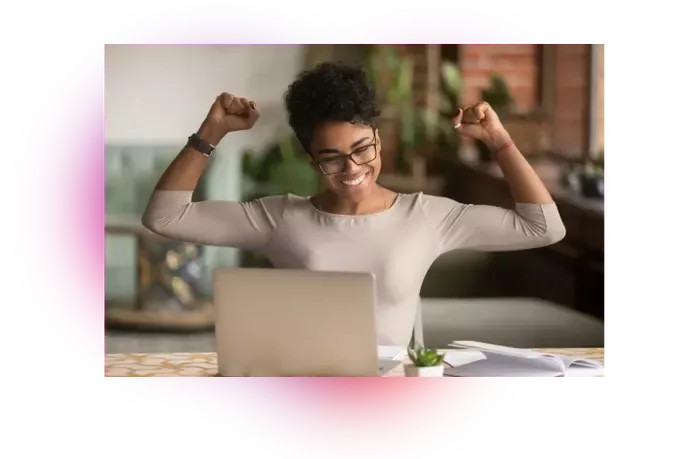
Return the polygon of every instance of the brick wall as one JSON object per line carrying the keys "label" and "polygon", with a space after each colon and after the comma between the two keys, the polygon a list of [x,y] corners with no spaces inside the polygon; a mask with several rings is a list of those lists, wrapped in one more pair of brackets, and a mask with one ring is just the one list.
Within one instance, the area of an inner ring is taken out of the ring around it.
{"label": "brick wall", "polygon": [[[440,50],[439,45],[379,45],[396,47],[400,55],[410,57],[414,64],[413,82],[414,102],[418,107],[431,107],[437,109],[439,103],[440,77],[439,69],[440,63]],[[398,126],[395,121],[384,116],[379,125],[383,148],[383,168],[385,172],[395,172],[398,143]]]}
{"label": "brick wall", "polygon": [[[460,50],[460,67],[463,84],[461,99],[464,105],[481,100],[481,92],[490,86],[492,74],[497,74],[504,78],[514,99],[513,112],[526,115],[540,108],[540,45],[532,44],[522,44],[520,45],[461,45]],[[540,151],[548,146],[549,134],[549,125],[540,117],[519,116],[507,118],[500,113],[503,123],[524,154]]]}
{"label": "brick wall", "polygon": [[481,91],[490,85],[490,78],[493,73],[501,75],[507,82],[514,99],[514,111],[526,113],[535,110],[539,105],[539,45],[533,44],[521,44],[517,45],[462,45],[460,53],[460,67],[464,85],[462,96],[463,103],[472,103],[481,99]]}
{"label": "brick wall", "polygon": [[414,63],[414,79],[413,84],[415,103],[421,107],[429,107],[435,110],[439,109],[440,77],[440,45],[404,45],[403,50],[406,54],[412,58]]}
{"label": "brick wall", "polygon": [[570,157],[578,157],[588,151],[588,133],[590,101],[589,87],[590,75],[590,45],[579,44],[575,45],[556,45],[555,49],[554,92],[554,100],[552,118],[553,143],[556,151]]}
{"label": "brick wall", "polygon": [[[551,150],[576,159],[589,150],[590,96],[591,45],[553,45],[520,44],[516,45],[459,45],[459,58],[463,87],[461,98],[463,104],[472,103],[481,99],[481,91],[489,86],[491,76],[496,73],[504,78],[514,99],[513,111],[521,116],[502,116],[504,124],[525,154]],[[431,105],[437,98],[431,95],[439,93],[440,81],[440,45],[396,45],[406,55],[410,55],[415,63],[414,85],[416,105],[423,106]],[[597,151],[603,147],[604,126],[603,109],[603,66],[600,65],[598,79],[600,92],[594,118],[598,131],[593,147]],[[601,52],[600,61],[604,59]]]}
{"label": "brick wall", "polygon": [[[590,45],[549,45],[521,44],[517,45],[461,45],[460,50],[460,65],[463,82],[462,102],[465,104],[480,100],[482,90],[490,85],[491,74],[498,74],[506,80],[514,100],[513,111],[527,116],[502,119],[524,154],[551,149],[571,157],[578,157],[589,149],[588,128],[590,121]],[[603,127],[602,100],[602,65],[599,77],[601,91],[599,95],[600,102],[598,110],[599,142],[602,148]],[[531,116],[534,111],[540,111],[543,116]]]}
{"label": "brick wall", "polygon": [[595,151],[598,152],[604,148],[604,45],[600,45],[600,52],[598,56],[598,111],[597,115],[598,131],[597,141],[595,147]]}
{"label": "brick wall", "polygon": [[429,89],[428,88],[429,84],[428,77],[429,72],[427,54],[427,45],[404,45],[402,48],[402,52],[413,60],[414,66],[413,84],[415,103],[421,107],[425,106],[427,102]]}

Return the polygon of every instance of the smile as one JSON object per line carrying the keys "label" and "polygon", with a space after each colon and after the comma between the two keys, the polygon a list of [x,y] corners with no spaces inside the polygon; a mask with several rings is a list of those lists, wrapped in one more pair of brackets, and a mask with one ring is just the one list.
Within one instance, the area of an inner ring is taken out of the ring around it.
{"label": "smile", "polygon": [[365,173],[357,178],[356,179],[347,181],[341,180],[341,183],[347,186],[356,186],[360,184],[364,181],[368,174],[369,173]]}

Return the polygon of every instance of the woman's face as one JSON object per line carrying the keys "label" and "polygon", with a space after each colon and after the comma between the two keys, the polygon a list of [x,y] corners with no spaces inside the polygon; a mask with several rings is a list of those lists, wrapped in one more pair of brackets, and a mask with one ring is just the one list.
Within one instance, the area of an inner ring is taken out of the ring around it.
{"label": "woman's face", "polygon": [[329,122],[318,127],[314,133],[309,152],[316,163],[325,186],[339,196],[358,202],[368,196],[373,189],[381,169],[381,147],[378,132],[371,127],[347,122]]}

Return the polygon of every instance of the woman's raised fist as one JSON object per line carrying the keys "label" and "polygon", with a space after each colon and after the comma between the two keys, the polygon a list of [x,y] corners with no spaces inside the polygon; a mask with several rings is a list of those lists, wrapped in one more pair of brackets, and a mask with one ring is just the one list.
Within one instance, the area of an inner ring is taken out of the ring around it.
{"label": "woman's raised fist", "polygon": [[215,144],[219,142],[225,135],[231,132],[251,129],[258,119],[260,115],[254,102],[242,97],[237,97],[228,93],[221,93],[213,104],[200,130],[200,136],[210,143]]}

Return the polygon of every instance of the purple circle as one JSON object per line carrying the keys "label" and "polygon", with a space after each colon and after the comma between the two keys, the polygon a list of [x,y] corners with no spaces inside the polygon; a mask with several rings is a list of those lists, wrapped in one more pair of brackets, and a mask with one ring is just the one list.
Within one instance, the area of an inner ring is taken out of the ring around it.
{"label": "purple circle", "polygon": [[[327,30],[321,20],[271,4],[223,1],[178,4],[152,10],[124,21],[108,30],[79,50],[53,77],[31,111],[19,143],[12,172],[11,213],[12,250],[23,290],[42,329],[66,360],[100,388],[147,409],[194,419],[216,418],[243,435],[249,447],[277,454],[320,452],[323,445],[298,445],[280,440],[285,432],[277,432],[277,442],[273,444],[265,437],[265,420],[272,412],[257,408],[262,393],[278,416],[285,408],[285,394],[277,389],[277,382],[260,380],[184,379],[103,379],[104,330],[104,154],[102,46],[105,42],[178,43],[299,43],[304,42],[471,43],[554,41],[547,34],[521,19],[491,7],[463,2],[408,2],[383,6],[345,20]],[[323,404],[321,390],[307,395]],[[609,160],[614,155],[609,144]]]}

